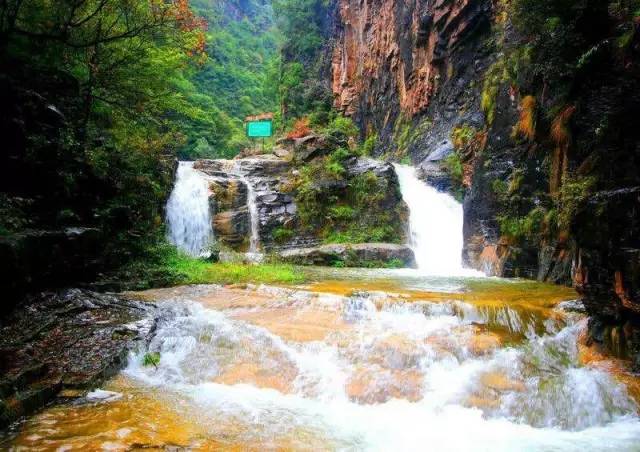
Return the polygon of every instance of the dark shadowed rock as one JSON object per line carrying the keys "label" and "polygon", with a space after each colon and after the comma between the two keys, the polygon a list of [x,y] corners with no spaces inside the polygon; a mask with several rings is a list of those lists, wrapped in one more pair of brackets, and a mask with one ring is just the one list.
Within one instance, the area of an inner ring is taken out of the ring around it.
{"label": "dark shadowed rock", "polygon": [[49,402],[64,388],[75,388],[88,389],[97,386],[105,379],[112,376],[126,364],[128,351],[137,343],[146,341],[154,329],[158,311],[154,304],[131,300],[121,295],[103,294],[77,289],[71,289],[56,293],[45,293],[28,298],[5,319],[0,330],[0,428],[21,416],[31,413]]}
{"label": "dark shadowed rock", "polygon": [[85,281],[93,277],[102,264],[99,255],[104,246],[101,242],[103,236],[97,228],[68,228],[67,229],[50,231],[30,230],[6,236],[0,238],[0,280],[3,281],[4,301],[0,306],[0,313],[9,311],[13,306],[13,301],[18,294],[50,287],[59,287],[72,282]]}

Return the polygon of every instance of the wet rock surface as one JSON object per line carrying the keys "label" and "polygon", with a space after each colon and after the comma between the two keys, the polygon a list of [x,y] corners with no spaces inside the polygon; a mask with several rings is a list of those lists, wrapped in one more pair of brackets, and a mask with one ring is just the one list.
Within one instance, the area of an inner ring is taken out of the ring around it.
{"label": "wet rock surface", "polygon": [[[299,139],[282,141],[281,145],[286,147],[287,159],[268,154],[232,160],[197,160],[193,167],[208,176],[210,192],[210,203],[215,237],[225,245],[237,251],[247,251],[250,234],[250,216],[248,206],[248,183],[253,188],[258,215],[258,230],[262,251],[278,251],[284,249],[314,247],[323,241],[311,231],[301,228],[296,201],[296,185],[301,166],[333,150],[339,143],[339,138],[311,135]],[[328,202],[329,197],[343,195],[348,190],[350,181],[359,176],[370,173],[388,188],[380,202],[385,210],[393,211],[402,203],[398,181],[392,164],[365,157],[350,157],[344,163],[345,173],[342,179],[332,179],[319,178],[313,181],[313,189],[323,193]],[[284,237],[276,235],[284,230],[288,233]]]}
{"label": "wet rock surface", "polygon": [[62,389],[89,389],[99,384],[105,379],[112,376],[126,364],[128,350],[137,343],[148,339],[154,329],[157,312],[154,304],[136,301],[120,295],[102,294],[80,289],[69,289],[56,293],[44,293],[29,297],[4,319],[0,328],[0,429],[21,416],[31,413],[53,400]]}
{"label": "wet rock surface", "polygon": [[254,191],[259,217],[259,232],[261,241],[269,243],[272,230],[283,225],[289,225],[294,222],[297,209],[292,194],[282,189],[290,179],[290,171],[292,167],[290,163],[273,155],[268,154],[251,158],[232,160],[198,160],[194,167],[210,177],[210,200],[215,236],[225,244],[234,249],[243,251],[248,247],[250,230],[250,219],[247,203],[247,183],[251,184]]}
{"label": "wet rock surface", "polygon": [[282,251],[278,255],[280,259],[286,262],[302,265],[343,265],[349,267],[385,266],[387,264],[404,267],[416,267],[414,252],[408,246],[392,244],[371,244],[360,244],[344,245],[338,244],[317,246],[319,247],[294,249]]}

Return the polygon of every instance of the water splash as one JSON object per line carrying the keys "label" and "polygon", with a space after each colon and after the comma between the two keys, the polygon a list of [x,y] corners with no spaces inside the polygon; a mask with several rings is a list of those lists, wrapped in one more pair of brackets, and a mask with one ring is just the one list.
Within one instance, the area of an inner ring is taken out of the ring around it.
{"label": "water splash", "polygon": [[473,270],[463,268],[462,261],[463,235],[463,210],[461,204],[448,194],[438,192],[436,189],[424,183],[417,177],[415,168],[408,166],[396,164],[395,169],[398,176],[403,199],[409,207],[410,215],[409,227],[411,236],[410,245],[414,251],[418,268],[422,273],[433,275],[453,276],[457,275],[482,276],[482,274]]}
{"label": "water splash", "polygon": [[[438,450],[580,450],[615,441],[618,450],[631,450],[640,438],[640,424],[625,389],[600,370],[580,367],[575,347],[579,328],[572,324],[556,333],[532,336],[521,345],[480,353],[469,350],[475,327],[439,304],[393,303],[377,308],[362,294],[333,304],[305,298],[304,309],[336,309],[351,327],[341,332],[337,331],[325,340],[300,343],[285,341],[270,330],[230,318],[231,312],[215,312],[195,303],[177,304],[178,315],[166,317],[149,347],[160,351],[163,358],[158,370],[142,367],[142,350],[132,358],[125,373],[136,379],[179,394],[189,401],[181,407],[191,410],[209,426],[219,425],[220,419],[209,419],[210,413],[224,413],[225,417],[239,422],[250,441],[261,442],[276,435],[295,436],[295,431],[305,431],[326,439],[336,449],[377,450],[420,450],[427,443]],[[256,368],[255,377],[288,379],[292,383],[285,392],[242,382],[220,384],[217,377],[238,366]],[[282,293],[273,306],[253,309],[280,309],[289,304]],[[469,401],[487,402],[482,411]]]}
{"label": "water splash", "polygon": [[175,184],[166,206],[167,239],[179,249],[188,254],[195,257],[206,256],[213,237],[210,208],[208,198],[209,194],[206,178],[199,172],[193,168],[193,162],[179,162]]}
{"label": "water splash", "polygon": [[[191,435],[167,436],[165,442],[195,449],[214,448],[320,450],[423,450],[426,444],[434,450],[478,451],[591,450],[636,451],[640,440],[640,423],[636,407],[623,386],[603,370],[581,365],[576,342],[585,322],[565,324],[506,343],[499,339],[503,324],[487,318],[470,299],[460,316],[460,302],[409,301],[360,291],[350,296],[315,294],[295,289],[259,287],[246,291],[201,286],[177,292],[174,288],[156,296],[161,313],[152,341],[133,353],[124,374],[126,387],[106,387],[125,395],[116,402],[93,403],[77,416],[68,413],[76,407],[69,404],[41,422],[32,422],[19,441],[27,445],[66,446],[71,443],[84,450],[117,444],[120,450],[141,442],[136,438],[152,434],[154,444],[162,412],[177,416],[190,426]],[[308,341],[302,331],[312,325],[327,327],[327,334]],[[159,351],[162,358],[157,368],[143,366],[145,352]],[[130,436],[122,435],[121,410],[125,409]],[[136,394],[148,394],[155,404],[137,401]],[[93,440],[94,448],[85,445],[87,438]],[[112,403],[114,409],[99,408]]]}

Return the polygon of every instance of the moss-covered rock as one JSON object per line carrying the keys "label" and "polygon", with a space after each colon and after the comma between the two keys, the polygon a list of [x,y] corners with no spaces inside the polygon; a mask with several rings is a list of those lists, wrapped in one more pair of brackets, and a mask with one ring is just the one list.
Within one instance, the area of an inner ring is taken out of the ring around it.
{"label": "moss-covered rock", "polygon": [[301,265],[317,265],[343,267],[387,267],[391,268],[406,267],[415,267],[416,263],[414,253],[408,246],[383,243],[363,243],[361,244],[348,244],[340,245],[336,244],[324,245],[318,247],[284,250],[278,254],[278,258],[284,262]]}

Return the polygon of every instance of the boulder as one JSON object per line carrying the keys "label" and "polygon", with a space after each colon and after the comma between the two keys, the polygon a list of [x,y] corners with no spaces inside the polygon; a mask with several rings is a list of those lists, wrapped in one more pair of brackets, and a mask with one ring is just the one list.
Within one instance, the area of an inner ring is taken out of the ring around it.
{"label": "boulder", "polygon": [[276,156],[285,160],[289,160],[293,157],[293,153],[290,149],[282,148],[278,147],[273,150],[273,154]]}
{"label": "boulder", "polygon": [[136,301],[119,295],[103,294],[77,289],[71,289],[56,293],[44,293],[28,298],[4,320],[0,333],[0,429],[21,416],[27,415],[48,404],[62,389],[92,389],[126,365],[128,352],[138,344],[147,341],[154,329],[159,312],[153,303]]}
{"label": "boulder", "polygon": [[329,135],[318,135],[313,134],[300,138],[294,140],[294,160],[299,163],[307,162],[313,159],[330,153],[334,150],[340,147],[348,147],[348,141],[346,137]]}
{"label": "boulder", "polygon": [[245,205],[238,209],[225,211],[214,215],[213,220],[213,228],[216,239],[233,248],[243,245],[248,237],[250,230],[250,222],[249,213]]}
{"label": "boulder", "polygon": [[383,267],[389,265],[407,267],[416,267],[414,252],[408,246],[385,243],[366,243],[364,244],[332,244],[315,247],[284,250],[278,253],[278,258],[284,262],[301,265],[322,265],[326,266],[337,265],[343,265],[349,267]]}
{"label": "boulder", "polygon": [[212,212],[221,212],[234,209],[238,209],[246,206],[247,200],[247,187],[238,179],[218,176],[213,178],[209,185],[210,193],[210,203]]}

